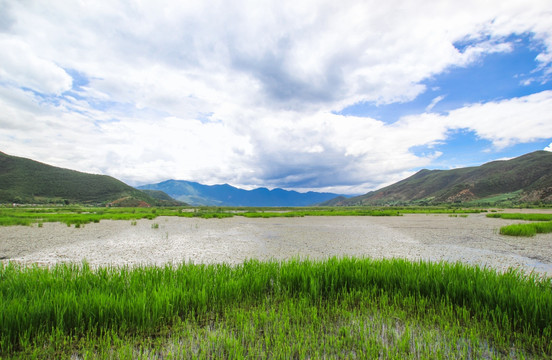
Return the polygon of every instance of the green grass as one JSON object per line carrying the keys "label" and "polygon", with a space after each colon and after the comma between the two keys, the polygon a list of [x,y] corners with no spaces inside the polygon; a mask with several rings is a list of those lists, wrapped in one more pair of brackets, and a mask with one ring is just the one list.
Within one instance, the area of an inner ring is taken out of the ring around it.
{"label": "green grass", "polygon": [[518,190],[518,191],[506,193],[501,194],[483,198],[469,201],[466,205],[479,206],[513,206],[519,203],[519,198],[523,190]]}
{"label": "green grass", "polygon": [[253,218],[288,217],[322,216],[399,216],[403,215],[399,211],[393,210],[383,210],[371,209],[329,209],[305,210],[294,210],[278,212],[271,211],[251,212],[246,212],[238,215]]}
{"label": "green grass", "polygon": [[492,213],[485,216],[492,218],[497,218],[515,220],[538,221],[552,221],[552,214],[548,214],[532,213],[534,214],[526,213]]}
{"label": "green grass", "polygon": [[62,222],[71,225],[79,226],[90,223],[97,223],[103,220],[128,220],[135,221],[141,219],[147,219],[152,220],[159,216],[197,217],[209,219],[214,218],[218,219],[236,216],[263,218],[280,217],[329,216],[400,216],[404,214],[420,213],[433,214],[457,214],[478,213],[486,210],[474,209],[442,208],[434,207],[411,207],[383,208],[359,207],[335,208],[328,207],[300,208],[221,208],[205,207],[188,211],[181,207],[139,208],[120,208],[84,207],[75,206],[71,207],[0,207],[0,226],[22,225],[27,226],[35,223],[54,222]]}
{"label": "green grass", "polygon": [[552,221],[547,222],[543,222],[523,224],[515,224],[504,226],[500,228],[500,234],[504,235],[529,237],[534,236],[538,233],[552,233]]}
{"label": "green grass", "polygon": [[504,226],[500,228],[500,234],[502,235],[517,236],[530,237],[536,235],[537,232],[535,227],[531,224],[511,224],[513,225]]}
{"label": "green grass", "polygon": [[157,215],[152,209],[138,208],[87,208],[83,207],[31,208],[21,207],[19,208],[0,208],[0,226],[21,225],[29,225],[42,222],[58,222],[65,223],[69,225],[81,225],[91,223],[97,223],[103,220],[125,220],[154,219]]}
{"label": "green grass", "polygon": [[0,356],[4,358],[71,358],[261,358],[461,358],[502,357],[511,354],[522,358],[552,356],[552,280],[524,274],[514,270],[501,274],[491,270],[456,264],[346,258],[322,261],[294,260],[283,262],[248,261],[238,266],[186,264],[160,267],[116,268],[91,269],[88,265],[58,265],[48,268],[0,264]]}
{"label": "green grass", "polygon": [[552,233],[552,214],[533,214],[511,213],[492,213],[485,216],[492,218],[497,218],[515,220],[537,221],[532,223],[520,224],[515,224],[504,226],[500,228],[500,234],[504,235],[515,236],[530,237],[534,236],[538,233]]}

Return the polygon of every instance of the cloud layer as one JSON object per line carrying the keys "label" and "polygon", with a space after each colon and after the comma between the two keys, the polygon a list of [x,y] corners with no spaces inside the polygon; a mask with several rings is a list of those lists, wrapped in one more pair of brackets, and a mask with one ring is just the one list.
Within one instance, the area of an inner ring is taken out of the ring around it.
{"label": "cloud layer", "polygon": [[[435,97],[424,112],[385,122],[371,118],[336,115],[341,109],[363,101],[383,105],[410,101],[427,90],[423,82],[455,67],[467,67],[482,60],[487,54],[512,52],[511,35],[527,34],[542,49],[536,60],[542,74],[552,73],[552,9],[547,1],[443,1],[439,2],[369,1],[274,1],[261,4],[249,1],[166,1],[105,1],[83,2],[51,1],[0,2],[0,149],[13,155],[26,156],[60,166],[112,175],[132,184],[147,183],[172,178],[250,187],[261,186],[327,190],[360,193],[401,179],[439,156],[431,147],[446,141],[451,132],[467,128],[499,149],[521,143],[552,137],[552,91],[545,91],[525,96],[471,104],[440,114],[430,112],[443,97]],[[416,155],[411,148],[423,146],[429,149],[425,156]]]}

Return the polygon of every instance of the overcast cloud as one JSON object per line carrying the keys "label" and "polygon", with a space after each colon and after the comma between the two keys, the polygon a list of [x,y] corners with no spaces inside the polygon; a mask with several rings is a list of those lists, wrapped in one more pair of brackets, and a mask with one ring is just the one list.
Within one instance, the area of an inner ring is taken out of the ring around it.
{"label": "overcast cloud", "polygon": [[[246,1],[20,1],[0,0],[0,151],[82,171],[107,174],[134,185],[173,179],[191,180],[208,184],[225,183],[248,188],[260,186],[353,193],[362,193],[399,180],[443,155],[435,147],[446,142],[452,132],[465,129],[492,143],[491,153],[514,145],[552,139],[552,91],[546,90],[524,95],[464,104],[444,113],[431,112],[448,97],[442,93],[426,104],[425,111],[391,120],[339,115],[344,108],[362,103],[385,106],[412,101],[429,90],[423,82],[459,67],[466,68],[485,60],[487,55],[513,52],[512,37],[525,35],[538,51],[530,81],[548,84],[552,69],[552,6],[549,0],[515,1]],[[420,147],[427,149],[422,155],[412,150]]]}

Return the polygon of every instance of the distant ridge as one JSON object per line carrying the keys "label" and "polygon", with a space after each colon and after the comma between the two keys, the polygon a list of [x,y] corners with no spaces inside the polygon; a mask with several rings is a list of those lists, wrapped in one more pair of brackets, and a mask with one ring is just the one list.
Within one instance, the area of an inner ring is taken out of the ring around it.
{"label": "distant ridge", "polygon": [[332,193],[323,193],[313,192],[301,193],[294,191],[290,191],[277,188],[272,190],[264,188],[259,188],[252,190],[246,190],[237,188],[227,184],[219,185],[205,185],[195,182],[180,180],[168,180],[155,184],[151,184],[140,186],[137,189],[146,190],[161,190],[177,200],[183,201],[192,205],[225,206],[249,206],[253,207],[274,206],[308,206],[318,204],[334,198],[341,195]]}
{"label": "distant ridge", "polygon": [[89,174],[72,170],[65,169],[45,164],[29,159],[12,156],[0,152],[0,203],[63,203],[93,204],[125,206],[174,205],[182,203],[166,199],[160,199],[158,193],[156,198],[134,188],[110,176]]}
{"label": "distant ridge", "polygon": [[348,199],[344,196],[339,196],[318,204],[318,206],[334,206],[338,205],[347,200]]}
{"label": "distant ridge", "polygon": [[386,187],[363,195],[335,202],[334,205],[383,205],[416,204],[422,205],[444,203],[465,203],[474,202],[483,205],[491,205],[503,202],[510,204],[521,203],[552,203],[552,152],[542,151],[537,151],[509,160],[490,162],[477,167],[469,167],[450,170],[422,170],[408,178]]}

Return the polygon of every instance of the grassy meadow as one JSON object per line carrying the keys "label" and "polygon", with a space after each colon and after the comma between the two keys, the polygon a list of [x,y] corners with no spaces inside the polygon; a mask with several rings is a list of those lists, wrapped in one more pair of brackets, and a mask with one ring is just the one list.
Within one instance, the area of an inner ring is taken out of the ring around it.
{"label": "grassy meadow", "polygon": [[204,358],[398,358],[539,358],[552,356],[552,280],[523,274],[514,270],[500,274],[492,270],[471,267],[461,264],[414,262],[399,259],[377,260],[354,258],[332,258],[324,261],[297,260],[260,262],[252,260],[236,266],[187,264],[153,267],[92,269],[85,264],[57,265],[50,268],[24,267],[13,264],[0,264],[0,357],[5,358],[83,358],[159,359]]}

